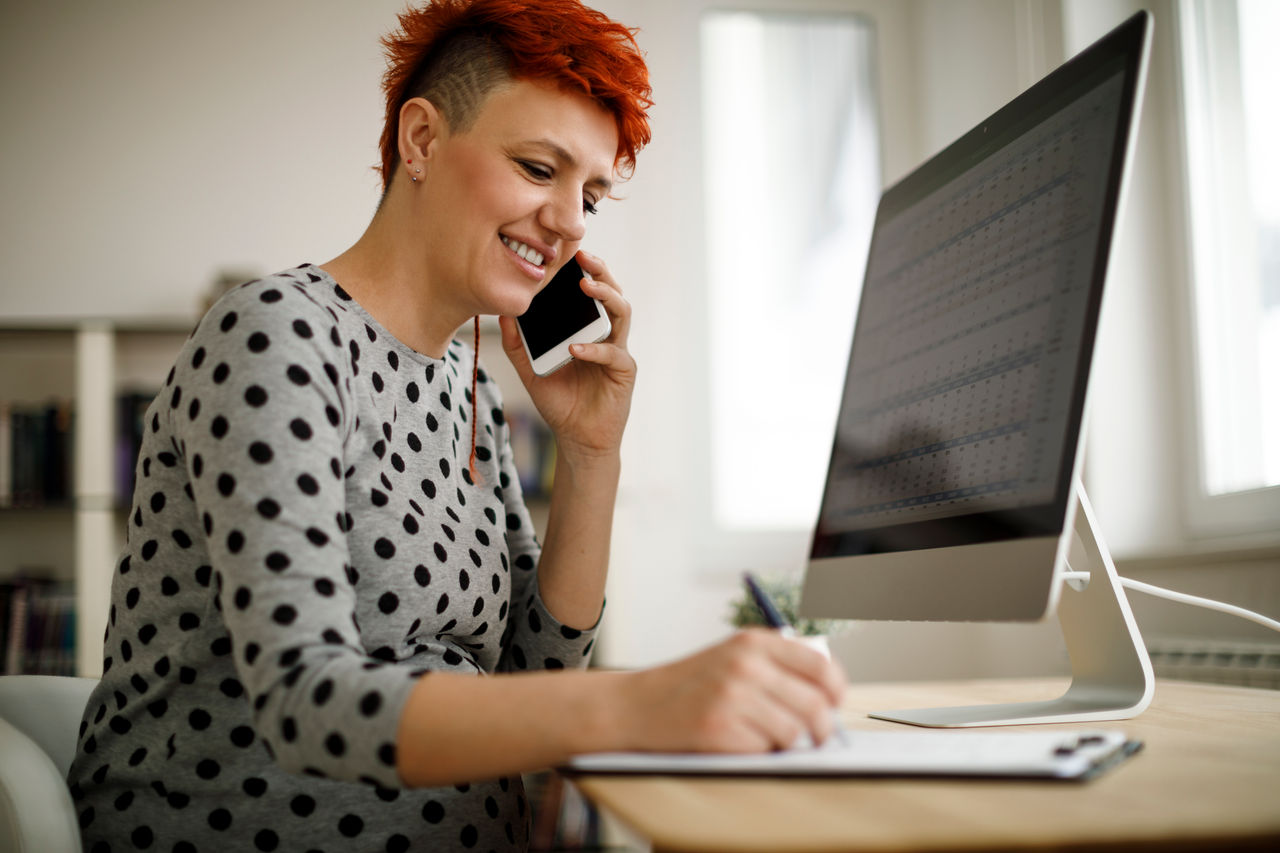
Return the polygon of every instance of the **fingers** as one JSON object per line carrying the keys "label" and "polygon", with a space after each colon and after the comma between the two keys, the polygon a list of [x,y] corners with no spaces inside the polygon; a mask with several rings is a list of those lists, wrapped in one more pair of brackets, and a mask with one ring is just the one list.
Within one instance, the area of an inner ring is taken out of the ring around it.
{"label": "fingers", "polygon": [[501,332],[501,343],[506,354],[521,380],[527,385],[533,374],[532,367],[522,342],[515,318],[501,315],[498,319]]}
{"label": "fingers", "polygon": [[570,353],[575,359],[597,365],[607,369],[616,374],[634,375],[636,371],[636,361],[627,350],[615,344],[604,342],[592,344],[575,344],[570,346]]}
{"label": "fingers", "polygon": [[745,753],[792,747],[807,734],[814,743],[823,743],[835,727],[830,686],[843,683],[843,674],[830,672],[840,668],[816,651],[781,636],[777,631],[746,630],[679,662],[636,673],[622,682],[627,694],[620,704],[621,731],[629,749],[665,751],[699,751]]}
{"label": "fingers", "polygon": [[[835,725],[831,713],[842,701],[846,684],[842,669],[831,661],[829,654],[818,651],[807,642],[816,638],[789,639],[775,631],[754,630],[741,632],[737,638],[740,643],[758,645],[773,665],[772,673],[762,679],[761,685],[776,705],[790,713],[817,742],[823,742]],[[781,734],[787,739],[780,745],[790,746],[798,732],[786,731]]]}
{"label": "fingers", "polygon": [[621,287],[613,278],[604,262],[599,258],[581,250],[576,255],[580,265],[587,274],[582,283],[583,292],[601,301],[610,317],[612,330],[608,340],[619,345],[625,345],[629,332],[631,317],[631,305],[623,295]]}
{"label": "fingers", "polygon": [[774,647],[787,667],[800,673],[812,683],[820,688],[830,703],[836,706],[841,702],[847,687],[847,681],[843,669],[832,661],[825,637],[783,637],[785,642]]}
{"label": "fingers", "polygon": [[603,260],[596,256],[584,250],[579,250],[575,256],[580,265],[587,274],[593,278],[606,283],[620,294],[622,289],[613,278]]}
{"label": "fingers", "polygon": [[790,748],[806,734],[816,743],[823,743],[834,729],[833,709],[842,698],[844,678],[838,667],[818,652],[773,631],[749,630],[738,633],[723,644],[723,660],[717,662],[730,682],[725,693],[730,712],[745,729],[730,748],[734,751]]}

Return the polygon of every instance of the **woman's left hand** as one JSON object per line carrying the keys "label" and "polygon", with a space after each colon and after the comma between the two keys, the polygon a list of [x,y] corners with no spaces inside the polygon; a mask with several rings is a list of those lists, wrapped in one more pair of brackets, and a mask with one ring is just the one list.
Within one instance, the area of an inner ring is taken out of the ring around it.
{"label": "woman's left hand", "polygon": [[636,373],[636,362],[626,347],[632,308],[602,260],[580,250],[576,257],[588,276],[583,283],[584,292],[602,302],[611,322],[611,333],[599,343],[575,345],[571,350],[573,361],[549,376],[537,376],[533,372],[514,319],[510,317],[500,317],[503,347],[541,415],[556,436],[559,452],[572,458],[586,459],[617,454],[629,412]]}

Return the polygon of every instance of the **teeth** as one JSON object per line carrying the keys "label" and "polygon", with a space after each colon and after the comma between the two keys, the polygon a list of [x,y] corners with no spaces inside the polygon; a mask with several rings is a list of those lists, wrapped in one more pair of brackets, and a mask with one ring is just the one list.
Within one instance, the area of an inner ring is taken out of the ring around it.
{"label": "teeth", "polygon": [[505,236],[501,236],[503,243],[523,259],[537,266],[542,266],[544,261],[544,256],[524,243],[514,240]]}

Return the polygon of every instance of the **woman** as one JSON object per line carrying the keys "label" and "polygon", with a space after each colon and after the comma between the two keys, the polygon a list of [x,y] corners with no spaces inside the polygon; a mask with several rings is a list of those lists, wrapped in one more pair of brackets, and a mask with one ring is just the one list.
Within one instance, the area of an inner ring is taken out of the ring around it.
{"label": "woman", "polygon": [[[629,31],[574,1],[442,0],[401,16],[401,31],[388,38],[387,121],[382,140],[385,195],[366,233],[339,257],[249,283],[218,301],[195,329],[149,412],[127,542],[114,579],[102,681],[88,704],[70,780],[88,850],[524,849],[529,812],[518,774],[598,750],[762,750],[787,745],[804,732],[825,739],[843,684],[838,669],[807,648],[764,632],[743,634],[684,661],[637,673],[583,672],[601,613],[611,521],[636,364],[626,349],[631,310],[604,262],[580,250],[586,221],[647,139],[647,73]],[[536,542],[515,475],[499,393],[453,332],[479,314],[499,314],[504,348],[558,442],[558,461],[545,545]],[[606,305],[614,330],[602,343],[575,347],[573,363],[548,378],[533,377],[513,322],[558,267],[576,253],[588,275],[581,287]]]}

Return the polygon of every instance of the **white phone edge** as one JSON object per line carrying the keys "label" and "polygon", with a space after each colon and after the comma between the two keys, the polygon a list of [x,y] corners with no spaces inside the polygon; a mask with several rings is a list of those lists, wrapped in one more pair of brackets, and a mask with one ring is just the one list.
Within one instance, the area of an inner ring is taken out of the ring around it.
{"label": "white phone edge", "polygon": [[517,323],[525,353],[529,359],[534,373],[539,376],[548,376],[573,360],[569,350],[570,345],[577,343],[595,343],[605,339],[611,333],[611,323],[601,302],[593,298],[598,314],[597,319],[586,325],[558,343],[541,356],[535,359],[530,352],[522,327]]}

